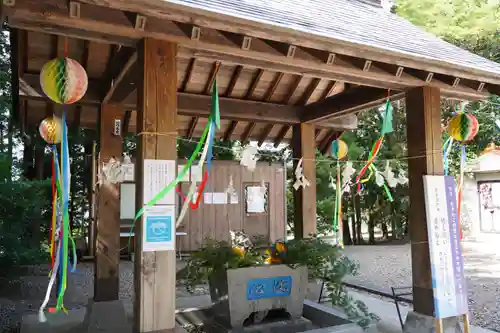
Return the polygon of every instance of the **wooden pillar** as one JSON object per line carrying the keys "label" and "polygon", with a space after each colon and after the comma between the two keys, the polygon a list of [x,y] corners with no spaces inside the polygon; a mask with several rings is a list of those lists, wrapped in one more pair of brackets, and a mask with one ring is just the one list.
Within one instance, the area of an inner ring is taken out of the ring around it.
{"label": "wooden pillar", "polygon": [[[94,301],[107,301],[118,300],[119,292],[119,270],[120,226],[119,211],[120,207],[119,200],[119,186],[116,184],[107,184],[99,185],[99,193],[97,219],[97,229],[95,261]],[[123,115],[123,110],[121,106],[117,105],[104,104],[101,106],[100,119],[100,161],[106,163],[111,157],[121,158],[122,152],[122,137],[113,135],[114,119],[120,119]]]}
{"label": "wooden pillar", "polygon": [[316,176],[315,153],[315,129],[313,125],[309,124],[299,124],[293,126],[292,138],[293,158],[294,158],[293,165],[294,170],[296,169],[299,159],[303,158],[302,166],[304,176],[311,184],[306,187],[300,187],[299,190],[294,190],[294,221],[295,231],[294,229],[295,238],[303,238],[316,233]]}
{"label": "wooden pillar", "polygon": [[411,241],[413,294],[414,306],[414,311],[426,315],[433,316],[434,307],[428,236],[423,181],[423,175],[443,175],[444,170],[442,148],[440,93],[439,88],[421,87],[409,91],[406,95],[407,132],[408,152],[409,158],[408,162],[410,203],[409,220],[409,232]]}
{"label": "wooden pillar", "polygon": [[[175,178],[177,154],[176,142],[177,130],[177,98],[176,45],[168,42],[147,38],[138,43],[138,63],[140,67],[141,76],[138,81],[137,129],[136,180],[136,208],[142,208],[146,200],[144,191],[149,186],[143,182],[152,175],[145,169],[146,160],[157,160],[170,161],[174,163],[173,168],[165,172],[171,179]],[[135,303],[134,311],[135,315],[134,332],[173,332],[175,325],[176,269],[175,249],[165,251],[145,252],[145,245],[143,241],[143,226],[145,222],[143,217],[136,223],[135,234]],[[175,212],[175,196],[173,202],[163,206],[172,208]],[[140,134],[145,132],[160,133],[164,135]],[[175,242],[175,236],[171,239]]]}

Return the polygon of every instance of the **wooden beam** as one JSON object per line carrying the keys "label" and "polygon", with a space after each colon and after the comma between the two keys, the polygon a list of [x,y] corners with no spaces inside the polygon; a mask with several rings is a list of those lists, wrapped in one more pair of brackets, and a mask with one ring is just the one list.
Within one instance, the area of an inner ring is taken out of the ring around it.
{"label": "wooden beam", "polygon": [[137,77],[137,73],[139,69],[136,63],[137,59],[137,53],[127,48],[122,48],[115,57],[120,57],[126,61],[124,63],[117,60],[119,73],[114,77],[113,73],[106,74],[108,80],[102,85],[106,88],[103,98],[103,102],[106,103],[110,101],[121,102],[131,94],[136,89],[135,80]]}
{"label": "wooden beam", "polygon": [[[137,177],[136,182],[136,207],[143,207],[146,199],[144,192],[150,184],[143,183],[147,172],[153,173],[151,177],[166,177],[175,178],[177,169],[176,165],[177,155],[177,101],[176,97],[177,85],[176,56],[177,45],[171,43],[150,39],[146,39],[138,45],[138,61],[141,66],[142,79],[139,84],[138,95],[138,112],[137,117],[138,133],[145,132],[170,133],[170,136],[150,136],[146,135],[138,136],[138,144],[136,158]],[[143,215],[136,225],[135,235],[135,270],[134,277],[135,283],[134,332],[163,332],[172,331],[175,327],[176,272],[176,262],[175,247],[170,250],[150,252],[144,252],[143,233],[147,230],[142,227],[148,223]],[[163,171],[145,170],[147,160],[156,160],[169,161],[173,163],[172,168]],[[171,220],[164,223],[173,223],[169,227],[171,231],[175,231],[175,200],[167,204],[174,214]],[[171,240],[175,243],[175,233],[171,232]],[[167,182],[160,186],[167,186]],[[162,206],[152,206],[157,208]]]}
{"label": "wooden beam", "polygon": [[214,83],[220,66],[220,62],[217,61],[213,64],[211,72],[205,86],[204,92],[206,95],[211,94]]}
{"label": "wooden beam", "polygon": [[314,78],[310,83],[297,104],[301,105],[305,105],[309,104],[309,101],[311,97],[321,81],[322,80],[318,78]]}
{"label": "wooden beam", "polygon": [[196,58],[192,58],[189,63],[188,67],[186,71],[186,75],[181,86],[180,91],[182,92],[186,92],[188,85],[192,77],[196,63]]}
{"label": "wooden beam", "polygon": [[303,158],[302,162],[303,174],[310,184],[308,187],[301,187],[293,192],[294,202],[294,233],[295,239],[300,239],[316,233],[316,177],[315,148],[314,132],[315,130],[314,125],[308,124],[298,124],[293,126],[292,142],[293,162],[293,168],[296,169],[299,159]]}
{"label": "wooden beam", "polygon": [[300,75],[296,75],[295,79],[291,85],[286,96],[283,101],[284,104],[289,104],[291,99],[294,95],[302,79],[302,76]]}
{"label": "wooden beam", "polygon": [[243,67],[244,66],[239,65],[237,66],[236,66],[233,73],[227,88],[224,94],[225,97],[230,97],[232,94],[238,80],[241,74]]}
{"label": "wooden beam", "polygon": [[229,141],[233,133],[236,128],[238,122],[236,121],[231,121],[231,122],[228,127],[224,133],[223,138],[222,136],[223,141]]}
{"label": "wooden beam", "polygon": [[291,126],[287,125],[284,125],[280,130],[277,136],[274,141],[274,148],[277,148],[281,143],[284,139],[289,130],[290,130]]}
{"label": "wooden beam", "polygon": [[[302,121],[307,122],[317,122],[323,120],[330,119],[369,108],[383,103],[388,98],[388,93],[386,90],[368,87],[362,87],[358,88],[352,88],[338,95],[334,95],[324,100],[305,106],[301,114]],[[390,99],[395,100],[400,99],[404,97],[404,93],[398,92],[391,92]]]}
{"label": "wooden beam", "polygon": [[265,141],[268,137],[274,126],[273,124],[269,124],[265,126],[258,140],[258,146],[260,147]]}
{"label": "wooden beam", "polygon": [[[80,19],[73,19],[68,17],[63,0],[53,0],[62,2],[58,5],[49,7],[35,0],[17,0],[15,8],[8,8],[7,13],[10,25],[38,31],[50,28],[52,33],[79,35],[84,38],[96,38],[95,33],[106,37],[101,40],[109,39],[115,43],[119,39],[122,44],[132,45],[142,37],[153,37],[178,43],[183,45],[179,54],[192,58],[196,54],[198,58],[217,59],[223,62],[244,64],[253,67],[293,74],[307,73],[311,76],[327,79],[385,88],[398,89],[421,86],[426,82],[411,76],[398,77],[389,73],[368,71],[334,64],[330,65],[320,61],[301,59],[296,56],[292,58],[286,58],[281,55],[242,49],[235,45],[221,45],[219,40],[215,37],[203,38],[199,41],[190,39],[173,23],[148,16],[148,23],[144,31],[132,28],[121,11],[86,4],[82,6],[82,14]],[[440,87],[446,94],[455,97],[461,97],[463,93],[470,97],[484,98],[487,94],[471,93],[470,89],[456,88],[447,85]],[[500,79],[491,75],[481,81],[496,84],[500,84]],[[463,78],[467,73],[461,71],[464,75],[455,72],[447,74]],[[472,80],[477,78],[473,75],[468,75]],[[351,49],[343,49],[344,54]],[[150,12],[155,16],[159,13]],[[375,57],[374,60],[384,61]],[[187,49],[192,52],[183,52]],[[129,42],[123,42],[128,38]]]}
{"label": "wooden beam", "polygon": [[191,139],[193,135],[195,129],[198,122],[199,117],[192,117],[191,120],[186,136],[187,139]]}
{"label": "wooden beam", "polygon": [[264,101],[269,102],[279,85],[284,75],[284,73],[276,73],[275,77],[271,85],[271,86],[267,91],[265,96],[264,97]]}
{"label": "wooden beam", "polygon": [[320,99],[321,100],[325,99],[331,96],[337,90],[338,90],[340,85],[344,85],[343,84],[342,82],[334,81],[330,81],[326,89],[324,91]]}
{"label": "wooden beam", "polygon": [[126,110],[124,116],[123,115],[122,128],[122,136],[126,135],[128,133],[130,121],[131,119],[132,111],[128,110]]}
{"label": "wooden beam", "polygon": [[333,130],[330,130],[321,141],[319,144],[318,149],[321,153],[325,154],[329,147],[331,142],[333,141],[338,134],[337,135],[337,131]]}
{"label": "wooden beam", "polygon": [[245,99],[251,99],[258,84],[264,72],[264,70],[262,69],[258,69],[255,74],[249,87],[245,96]]}
{"label": "wooden beam", "polygon": [[[118,300],[119,296],[119,283],[120,241],[119,196],[120,190],[117,184],[106,183],[99,186],[98,215],[95,261],[95,272],[94,301],[107,301]],[[120,158],[122,154],[122,148],[123,146],[121,137],[113,135],[114,120],[122,117],[123,109],[118,105],[103,104],[100,114],[100,158],[101,162],[106,162],[111,158]]]}
{"label": "wooden beam", "polygon": [[[429,231],[427,227],[423,179],[424,175],[444,175],[443,155],[441,147],[442,143],[441,122],[441,110],[439,89],[428,87],[423,87],[408,91],[406,95],[406,105],[408,154],[409,190],[411,204],[409,214],[409,230],[411,245],[412,265],[413,297],[414,311],[432,317],[434,313],[434,304],[428,236]],[[426,154],[422,159],[422,152],[433,152]]]}
{"label": "wooden beam", "polygon": [[243,143],[247,142],[252,132],[255,127],[256,123],[254,122],[250,122],[246,127],[240,139],[241,142]]}

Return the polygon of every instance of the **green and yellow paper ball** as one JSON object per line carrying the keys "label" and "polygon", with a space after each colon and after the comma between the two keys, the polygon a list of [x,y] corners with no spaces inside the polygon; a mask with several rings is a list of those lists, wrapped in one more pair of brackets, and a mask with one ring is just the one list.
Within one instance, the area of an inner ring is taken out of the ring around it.
{"label": "green and yellow paper ball", "polygon": [[331,147],[332,158],[333,157],[339,160],[343,159],[347,155],[348,151],[348,147],[346,143],[342,140],[338,139],[334,141],[333,140]]}
{"label": "green and yellow paper ball", "polygon": [[83,67],[76,61],[67,57],[54,59],[46,63],[43,67],[40,76],[40,83],[45,94],[53,101],[59,104],[71,104],[80,100],[85,94],[87,89],[88,83],[87,75]]}
{"label": "green and yellow paper ball", "polygon": [[459,113],[451,118],[448,124],[448,134],[455,140],[464,142],[472,140],[476,135],[478,133],[479,125],[476,117],[470,114],[463,113]]}
{"label": "green and yellow paper ball", "polygon": [[39,128],[39,132],[42,138],[49,144],[56,144],[60,143],[62,135],[62,122],[60,118],[54,116],[52,117],[47,117],[40,123]]}

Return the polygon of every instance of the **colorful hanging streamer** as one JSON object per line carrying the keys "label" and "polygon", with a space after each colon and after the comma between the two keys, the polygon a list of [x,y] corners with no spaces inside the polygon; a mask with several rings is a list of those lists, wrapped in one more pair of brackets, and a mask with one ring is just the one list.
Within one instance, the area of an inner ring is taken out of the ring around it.
{"label": "colorful hanging streamer", "polygon": [[369,169],[379,152],[385,135],[393,131],[393,127],[392,123],[393,121],[393,117],[392,113],[393,109],[389,99],[387,99],[386,104],[383,122],[382,124],[381,135],[374,145],[369,155],[368,161],[361,170],[356,178],[357,188],[358,194],[361,190],[361,183],[362,183],[361,179],[363,176]]}

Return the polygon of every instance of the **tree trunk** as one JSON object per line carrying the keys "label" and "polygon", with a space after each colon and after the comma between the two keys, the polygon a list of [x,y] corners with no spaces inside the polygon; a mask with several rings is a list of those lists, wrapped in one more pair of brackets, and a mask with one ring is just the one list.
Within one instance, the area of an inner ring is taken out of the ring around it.
{"label": "tree trunk", "polygon": [[374,218],[371,212],[369,215],[368,227],[369,231],[369,244],[375,244],[375,240],[374,229],[375,223]]}
{"label": "tree trunk", "polygon": [[7,136],[8,134],[7,150],[9,162],[9,173],[8,182],[12,182],[13,173],[12,175],[13,167],[13,116],[13,112],[11,109],[9,117],[8,130]]}
{"label": "tree trunk", "polygon": [[382,231],[383,235],[382,238],[386,240],[390,237],[389,236],[387,225],[386,223],[382,223],[381,226]]}
{"label": "tree trunk", "polygon": [[396,220],[396,216],[398,215],[392,215],[391,222],[391,239],[394,240],[398,239],[397,227]]}
{"label": "tree trunk", "polygon": [[33,147],[32,143],[27,140],[24,142],[23,157],[22,165],[23,171],[23,176],[27,179],[32,180],[34,176],[33,173],[33,158],[34,156]]}
{"label": "tree trunk", "polygon": [[[363,244],[362,229],[361,207],[360,196],[355,194],[354,194],[355,200],[355,206],[356,226],[356,236],[358,244]],[[354,191],[354,189],[351,190]]]}
{"label": "tree trunk", "polygon": [[359,244],[359,242],[356,225],[357,223],[356,204],[355,192],[351,190],[351,208],[353,213],[352,216],[351,224],[352,238],[352,243],[355,244]]}

